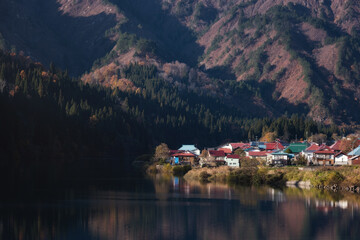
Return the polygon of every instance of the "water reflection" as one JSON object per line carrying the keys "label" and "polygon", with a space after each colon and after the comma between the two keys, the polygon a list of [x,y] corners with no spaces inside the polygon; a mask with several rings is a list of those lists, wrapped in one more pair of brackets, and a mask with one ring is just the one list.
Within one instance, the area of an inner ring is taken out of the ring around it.
{"label": "water reflection", "polygon": [[295,188],[288,188],[281,190],[264,187],[253,187],[229,186],[222,184],[202,184],[195,182],[187,182],[181,178],[157,175],[146,180],[134,183],[133,191],[129,190],[129,183],[120,181],[117,187],[109,188],[92,188],[88,191],[79,193],[74,191],[66,197],[54,199],[44,199],[40,201],[29,201],[25,199],[16,203],[3,202],[0,206],[0,239],[8,240],[17,239],[198,239],[342,239],[357,239],[359,234],[358,226],[360,223],[359,196],[355,194],[335,193],[313,189],[302,190]]}

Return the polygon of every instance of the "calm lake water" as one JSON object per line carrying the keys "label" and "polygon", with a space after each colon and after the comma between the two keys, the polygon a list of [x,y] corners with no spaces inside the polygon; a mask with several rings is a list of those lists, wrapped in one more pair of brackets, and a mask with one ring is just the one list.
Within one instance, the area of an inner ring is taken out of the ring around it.
{"label": "calm lake water", "polygon": [[156,176],[148,179],[127,179],[102,181],[90,187],[51,191],[44,189],[31,194],[26,193],[13,199],[2,196],[0,207],[0,239],[6,240],[19,239],[92,239],[205,239],[209,240],[232,239],[360,239],[360,195],[314,190],[303,190],[292,188],[278,190],[267,187],[231,187],[220,184],[211,184],[187,183],[183,178]]}

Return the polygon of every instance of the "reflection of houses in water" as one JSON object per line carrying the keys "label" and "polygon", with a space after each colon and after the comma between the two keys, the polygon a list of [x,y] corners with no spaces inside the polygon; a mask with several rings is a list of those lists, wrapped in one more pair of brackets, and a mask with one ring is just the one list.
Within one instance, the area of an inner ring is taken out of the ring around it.
{"label": "reflection of houses in water", "polygon": [[286,200],[285,195],[282,191],[273,189],[274,188],[270,188],[268,189],[268,193],[271,197],[271,200],[277,202],[284,202]]}
{"label": "reflection of houses in water", "polygon": [[186,181],[182,181],[180,184],[180,180],[179,177],[175,177],[177,176],[173,177],[172,182],[173,190],[174,192],[178,192],[185,193],[187,195],[191,194],[190,193],[190,186]]}
{"label": "reflection of houses in water", "polygon": [[322,212],[327,213],[333,209],[336,208],[344,209],[348,209],[349,205],[349,204],[347,200],[333,201],[327,201],[315,200],[315,203],[316,209]]}
{"label": "reflection of houses in water", "polygon": [[207,192],[208,198],[222,198],[230,200],[232,197],[232,191],[231,189],[227,187],[223,187],[210,184],[207,184]]}

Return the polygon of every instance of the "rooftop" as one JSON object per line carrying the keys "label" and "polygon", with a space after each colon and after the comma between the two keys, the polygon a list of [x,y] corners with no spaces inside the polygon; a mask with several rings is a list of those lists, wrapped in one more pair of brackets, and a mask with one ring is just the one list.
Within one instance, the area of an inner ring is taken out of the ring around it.
{"label": "rooftop", "polygon": [[271,152],[259,151],[261,152],[257,151],[250,151],[249,154],[249,156],[267,156],[268,152],[269,153]]}
{"label": "rooftop", "polygon": [[341,142],[343,141],[339,140],[337,141],[332,145],[331,144],[330,148],[336,151],[340,151],[341,150],[340,146],[341,148]]}
{"label": "rooftop", "polygon": [[196,150],[198,149],[194,146],[196,145],[182,145],[182,147],[178,149],[180,150],[187,151],[191,151]]}
{"label": "rooftop", "polygon": [[285,151],[288,149],[290,149],[292,153],[299,153],[303,151],[308,147],[307,143],[291,143],[287,149]]}
{"label": "rooftop", "polygon": [[195,157],[195,154],[194,154],[187,152],[183,152],[179,153],[176,153],[171,156],[175,157]]}
{"label": "rooftop", "polygon": [[354,149],[354,150],[347,154],[350,156],[353,156],[360,155],[360,146],[358,146],[358,147]]}
{"label": "rooftop", "polygon": [[266,150],[283,150],[284,148],[284,146],[279,142],[276,142],[272,143],[265,143],[266,147]]}
{"label": "rooftop", "polygon": [[231,149],[227,148],[219,148],[218,151],[222,151],[227,154],[231,154],[232,153]]}
{"label": "rooftop", "polygon": [[336,153],[332,150],[319,150],[314,153],[316,154],[334,154]]}
{"label": "rooftop", "polygon": [[225,152],[221,150],[215,151],[217,150],[209,150],[209,154],[212,156],[217,157],[225,157]]}

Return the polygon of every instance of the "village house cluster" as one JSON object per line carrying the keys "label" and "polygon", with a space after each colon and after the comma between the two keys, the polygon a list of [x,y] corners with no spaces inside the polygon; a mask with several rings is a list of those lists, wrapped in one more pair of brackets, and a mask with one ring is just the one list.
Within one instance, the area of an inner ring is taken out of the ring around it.
{"label": "village house cluster", "polygon": [[353,143],[352,151],[347,154],[341,151],[341,140],[336,141],[331,145],[312,143],[306,141],[300,142],[288,143],[278,140],[274,142],[259,142],[237,143],[227,143],[214,148],[206,148],[201,151],[194,145],[183,145],[179,150],[170,150],[170,158],[167,160],[173,165],[188,165],[204,167],[204,166],[213,167],[225,165],[232,167],[241,167],[243,161],[251,159],[270,166],[282,166],[295,164],[296,160],[302,159],[307,166],[321,166],[360,165],[360,139],[356,139]]}

